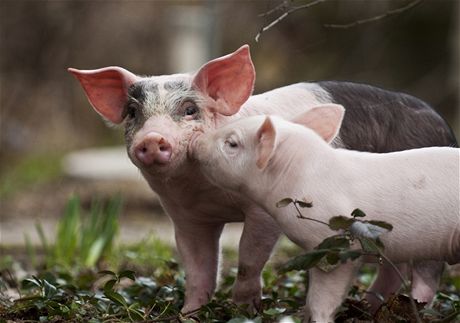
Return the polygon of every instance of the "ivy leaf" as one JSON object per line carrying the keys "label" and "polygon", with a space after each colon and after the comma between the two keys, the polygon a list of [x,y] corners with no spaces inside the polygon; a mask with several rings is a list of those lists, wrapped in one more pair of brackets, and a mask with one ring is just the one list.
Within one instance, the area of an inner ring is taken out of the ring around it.
{"label": "ivy leaf", "polygon": [[283,313],[287,310],[285,308],[281,308],[275,307],[263,311],[263,313],[269,316],[275,316]]}
{"label": "ivy leaf", "polygon": [[34,276],[34,278],[28,278],[23,280],[23,285],[25,288],[32,287],[36,287],[41,288],[42,286],[42,284],[40,280]]}
{"label": "ivy leaf", "polygon": [[48,299],[50,299],[54,297],[57,293],[57,287],[51,284],[46,280],[44,278],[43,282],[44,288],[44,297]]}
{"label": "ivy leaf", "polygon": [[281,272],[284,273],[293,270],[306,270],[314,267],[320,260],[323,256],[327,254],[328,250],[314,250],[303,255],[295,257],[291,259],[281,268]]}
{"label": "ivy leaf", "polygon": [[323,257],[320,260],[316,265],[316,267],[324,272],[328,273],[335,269],[339,266],[338,262],[339,258],[337,253],[333,251],[329,252]]}
{"label": "ivy leaf", "polygon": [[131,270],[127,270],[120,272],[118,275],[119,279],[126,277],[127,278],[133,281],[135,281],[135,272]]}
{"label": "ivy leaf", "polygon": [[137,303],[134,303],[127,308],[127,310],[129,313],[130,318],[136,321],[143,321],[144,319],[144,313],[143,313],[139,310],[140,304],[136,302]]}
{"label": "ivy leaf", "polygon": [[127,308],[127,304],[126,301],[122,295],[116,292],[111,290],[106,290],[108,291],[104,291],[104,295],[109,299],[115,303],[126,308]]}
{"label": "ivy leaf", "polygon": [[384,245],[382,241],[381,242],[380,238],[376,238],[375,241],[375,243],[380,249],[381,250],[383,251],[384,249]]}
{"label": "ivy leaf", "polygon": [[335,216],[329,219],[329,227],[333,230],[341,230],[339,229],[347,230],[355,220],[352,218],[347,217],[343,216]]}
{"label": "ivy leaf", "polygon": [[370,238],[364,237],[358,237],[358,239],[360,242],[362,249],[367,253],[375,254],[379,254],[380,252],[374,240]]}
{"label": "ivy leaf", "polygon": [[360,250],[344,250],[339,252],[340,261],[343,263],[344,263],[349,259],[353,261],[362,255],[362,251]]}
{"label": "ivy leaf", "polygon": [[348,249],[350,246],[350,241],[342,235],[334,235],[323,240],[315,249],[321,250],[322,249]]}
{"label": "ivy leaf", "polygon": [[349,229],[351,234],[356,237],[364,237],[369,238],[374,240],[378,238],[381,234],[388,232],[389,231],[385,228],[366,222],[355,220],[351,225]]}
{"label": "ivy leaf", "polygon": [[358,208],[357,208],[352,211],[351,216],[356,217],[365,217],[366,215],[363,211]]}
{"label": "ivy leaf", "polygon": [[101,270],[103,271],[99,271],[98,274],[103,275],[108,275],[112,276],[117,277],[116,273],[112,271],[108,270]]}
{"label": "ivy leaf", "polygon": [[112,279],[108,281],[104,284],[103,290],[108,292],[113,291],[113,287],[116,283],[117,281],[116,279]]}
{"label": "ivy leaf", "polygon": [[276,207],[280,208],[285,207],[290,204],[294,202],[294,200],[290,198],[285,198],[281,200],[276,203]]}
{"label": "ivy leaf", "polygon": [[385,222],[383,221],[371,220],[367,222],[369,223],[376,226],[386,229],[388,231],[392,231],[393,227],[390,223]]}

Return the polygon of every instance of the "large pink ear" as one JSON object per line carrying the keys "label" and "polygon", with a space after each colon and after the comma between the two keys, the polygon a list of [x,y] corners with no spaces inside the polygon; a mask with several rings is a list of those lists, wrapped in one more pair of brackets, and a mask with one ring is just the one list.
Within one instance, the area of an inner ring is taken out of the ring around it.
{"label": "large pink ear", "polygon": [[257,149],[256,147],[257,160],[256,164],[259,169],[263,169],[266,167],[274,152],[276,144],[276,131],[271,119],[267,116],[261,127],[258,130],[256,135],[257,137]]}
{"label": "large pink ear", "polygon": [[68,71],[76,77],[85,91],[88,99],[95,110],[105,118],[113,123],[117,124],[123,121],[122,115],[124,106],[127,100],[127,94],[129,87],[139,79],[136,75],[120,67],[107,67],[94,70],[79,70],[72,68],[68,68]]}
{"label": "large pink ear", "polygon": [[214,100],[217,103],[212,107],[213,111],[228,116],[232,115],[238,112],[241,106],[251,95],[254,87],[255,77],[255,70],[251,59],[248,45],[244,45],[233,53],[213,60],[207,63],[200,68],[193,80],[193,86]]}
{"label": "large pink ear", "polygon": [[340,105],[334,104],[324,104],[322,105],[316,106],[305,112],[297,116],[293,119],[291,121],[295,123],[300,124],[312,129],[322,137],[326,142],[330,143],[337,135],[340,129],[344,115],[345,111],[344,107]]}

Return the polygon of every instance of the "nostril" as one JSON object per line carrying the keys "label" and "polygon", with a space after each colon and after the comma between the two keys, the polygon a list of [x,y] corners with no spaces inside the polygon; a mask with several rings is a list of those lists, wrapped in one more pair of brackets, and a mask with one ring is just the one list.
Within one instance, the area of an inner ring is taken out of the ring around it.
{"label": "nostril", "polygon": [[170,160],[172,153],[172,147],[170,143],[165,138],[160,135],[156,133],[150,133],[145,135],[141,143],[138,144],[135,150],[136,157],[142,164],[146,166],[150,166],[154,164],[166,164]]}

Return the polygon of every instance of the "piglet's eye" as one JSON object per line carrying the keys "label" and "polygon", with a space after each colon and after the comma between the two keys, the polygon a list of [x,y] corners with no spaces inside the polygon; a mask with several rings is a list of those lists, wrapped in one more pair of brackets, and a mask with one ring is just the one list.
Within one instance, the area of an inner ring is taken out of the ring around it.
{"label": "piglet's eye", "polygon": [[233,140],[229,139],[228,138],[225,142],[226,145],[231,148],[237,148],[238,146],[238,144]]}
{"label": "piglet's eye", "polygon": [[198,113],[198,109],[197,106],[192,105],[190,106],[189,106],[185,109],[184,114],[186,116],[193,116]]}
{"label": "piglet's eye", "polygon": [[127,106],[127,115],[129,119],[134,119],[136,116],[138,108],[138,105],[134,103],[132,103]]}

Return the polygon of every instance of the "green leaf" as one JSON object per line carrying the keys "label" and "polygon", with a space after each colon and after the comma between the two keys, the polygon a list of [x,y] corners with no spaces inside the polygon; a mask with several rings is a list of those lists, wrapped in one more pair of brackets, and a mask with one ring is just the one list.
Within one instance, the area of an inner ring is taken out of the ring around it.
{"label": "green leaf", "polygon": [[364,237],[357,237],[357,238],[360,242],[362,249],[367,253],[376,254],[380,254],[380,251],[377,246],[374,240]]}
{"label": "green leaf", "polygon": [[389,231],[391,231],[393,228],[393,226],[389,223],[382,221],[371,220],[366,222],[385,229]]}
{"label": "green leaf", "polygon": [[90,267],[94,266],[96,263],[98,259],[100,259],[104,247],[106,243],[104,237],[99,237],[101,238],[96,239],[90,246],[89,250],[86,256],[86,259],[83,259],[85,266]]}
{"label": "green leaf", "polygon": [[304,208],[309,208],[313,207],[313,203],[312,202],[308,202],[296,200],[295,202],[299,207]]}
{"label": "green leaf", "polygon": [[285,198],[281,200],[276,203],[276,207],[280,208],[285,207],[290,204],[294,202],[294,200],[290,198]]}
{"label": "green leaf", "polygon": [[362,255],[362,251],[360,250],[345,250],[339,252],[339,256],[342,263],[346,262],[349,259],[354,260],[358,258]]}
{"label": "green leaf", "polygon": [[23,285],[26,287],[36,287],[41,288],[42,286],[42,282],[37,278],[33,276],[33,278],[28,278],[23,280]]}
{"label": "green leaf", "polygon": [[329,225],[332,230],[341,230],[339,229],[347,230],[350,226],[355,220],[352,218],[347,217],[343,216],[335,216],[329,219]]}
{"label": "green leaf", "polygon": [[283,313],[287,310],[285,308],[281,308],[275,307],[263,311],[263,313],[269,316],[275,316]]}
{"label": "green leaf", "polygon": [[325,256],[325,260],[326,258],[328,264],[333,265],[337,264],[340,260],[339,253],[338,251],[331,251]]}
{"label": "green leaf", "polygon": [[378,248],[383,251],[384,249],[384,245],[380,238],[378,236],[375,240],[375,243]]}
{"label": "green leaf", "polygon": [[314,250],[303,255],[295,257],[289,260],[280,270],[282,273],[287,272],[293,270],[306,270],[314,267],[320,260],[323,256],[327,254],[328,250]]}
{"label": "green leaf", "polygon": [[350,241],[342,235],[334,235],[323,240],[315,249],[348,249],[350,246]]}
{"label": "green leaf", "polygon": [[113,288],[117,281],[116,279],[113,279],[109,280],[105,283],[103,288],[105,292],[106,291],[113,291]]}
{"label": "green leaf", "polygon": [[103,271],[99,271],[98,274],[103,275],[109,275],[115,277],[117,277],[116,273],[112,271],[108,270],[101,270]]}
{"label": "green leaf", "polygon": [[[316,265],[316,267],[326,273],[330,272],[339,266],[338,262],[339,258],[337,255],[337,258],[334,254],[334,252],[328,252],[328,254],[322,258],[320,260]],[[329,262],[328,257],[329,255],[331,259],[329,260],[332,262]]]}
{"label": "green leaf", "polygon": [[131,270],[127,270],[120,272],[118,275],[119,279],[126,277],[127,278],[133,281],[137,280],[136,279],[135,276],[135,272]]}
{"label": "green leaf", "polygon": [[237,318],[233,318],[230,320],[226,322],[228,323],[243,323],[248,322],[248,319],[244,317],[238,317]]}
{"label": "green leaf", "polygon": [[49,299],[53,297],[57,294],[57,290],[56,286],[55,286],[51,284],[46,280],[43,280],[44,292],[44,297]]}
{"label": "green leaf", "polygon": [[130,306],[129,306],[127,310],[129,314],[131,320],[136,321],[143,321],[144,319],[144,313],[137,309],[138,306],[139,308],[139,303],[135,303]]}
{"label": "green leaf", "polygon": [[363,211],[357,208],[352,211],[351,216],[356,217],[365,217],[366,215]]}
{"label": "green leaf", "polygon": [[104,295],[109,299],[115,303],[126,308],[128,307],[126,301],[122,295],[116,292],[107,290],[108,291],[104,291]]}

